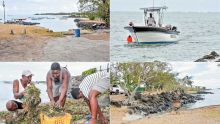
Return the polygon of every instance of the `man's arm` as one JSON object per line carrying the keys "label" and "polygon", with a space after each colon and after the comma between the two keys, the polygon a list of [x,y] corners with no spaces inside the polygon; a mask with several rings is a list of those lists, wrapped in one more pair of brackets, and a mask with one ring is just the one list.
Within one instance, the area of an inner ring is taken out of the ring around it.
{"label": "man's arm", "polygon": [[58,101],[60,102],[65,98],[68,88],[69,82],[69,78],[71,77],[69,77],[67,72],[62,73],[65,74],[63,76],[63,80],[62,85],[61,94]]}
{"label": "man's arm", "polygon": [[19,81],[18,80],[14,80],[13,83],[13,92],[15,100],[16,99],[18,99],[24,96],[23,95],[22,93],[19,93]]}
{"label": "man's arm", "polygon": [[90,104],[89,99],[88,100],[85,96],[84,99],[89,107],[90,112],[91,114],[91,108]]}
{"label": "man's arm", "polygon": [[49,98],[51,102],[55,102],[54,101],[52,90],[53,86],[52,85],[52,80],[49,75],[50,75],[48,71],[46,79],[47,85],[47,91]]}

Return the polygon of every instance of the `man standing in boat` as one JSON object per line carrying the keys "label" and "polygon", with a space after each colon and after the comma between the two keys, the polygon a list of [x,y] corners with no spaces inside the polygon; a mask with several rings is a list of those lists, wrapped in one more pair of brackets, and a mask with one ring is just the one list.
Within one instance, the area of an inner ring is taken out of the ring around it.
{"label": "man standing in boat", "polygon": [[50,99],[51,104],[63,107],[65,103],[66,97],[67,92],[69,83],[70,82],[71,76],[68,70],[64,67],[60,67],[60,64],[55,62],[53,64],[52,62],[51,68],[47,74],[47,92]]}
{"label": "man standing in boat", "polygon": [[148,17],[147,22],[147,26],[151,27],[155,27],[156,26],[156,22],[152,14],[153,13],[150,13],[150,17]]}

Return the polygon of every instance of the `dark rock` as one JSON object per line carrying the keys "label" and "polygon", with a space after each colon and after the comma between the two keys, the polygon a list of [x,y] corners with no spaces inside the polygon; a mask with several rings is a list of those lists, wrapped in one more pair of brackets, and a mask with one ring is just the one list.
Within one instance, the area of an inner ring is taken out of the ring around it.
{"label": "dark rock", "polygon": [[202,58],[199,59],[194,62],[206,62],[208,61]]}
{"label": "dark rock", "polygon": [[[179,105],[183,106],[182,105],[190,103],[194,103],[198,100],[204,100],[199,96],[195,96],[187,94],[182,91],[176,91],[172,92],[164,92],[160,94],[156,95],[142,95],[140,99],[139,97],[137,100],[131,102],[129,108],[130,109],[134,111],[128,113],[130,113],[130,114],[134,113],[136,114],[145,113],[145,115],[156,113],[169,110],[169,109],[173,109],[173,105],[175,102],[173,101],[179,101]],[[125,105],[125,102],[125,101],[128,102],[128,100],[125,100],[121,103],[116,102],[112,103],[111,101],[111,104],[116,104]],[[129,104],[130,103],[126,103],[127,104]]]}
{"label": "dark rock", "polygon": [[113,105],[117,107],[121,107],[122,105],[122,101],[119,101],[111,100],[110,104],[111,102],[111,105]]}
{"label": "dark rock", "polygon": [[209,54],[216,57],[220,56],[219,55],[217,52],[213,51]]}
{"label": "dark rock", "polygon": [[[207,60],[213,60],[217,58],[218,56],[219,58],[219,54],[217,52],[213,51],[208,55],[206,55],[201,58],[196,60],[195,62],[207,62]],[[220,62],[220,59],[216,61],[217,63],[217,61]]]}
{"label": "dark rock", "polygon": [[104,22],[94,21],[86,20],[82,20],[84,21],[79,21],[77,22],[77,26],[83,29],[97,30],[100,29],[107,29],[107,27],[105,23]]}
{"label": "dark rock", "polygon": [[219,59],[215,62],[220,62],[220,59]]}
{"label": "dark rock", "polygon": [[212,92],[202,91],[198,91],[197,94],[215,94]]}
{"label": "dark rock", "polygon": [[138,92],[136,92],[134,98],[136,99],[134,100],[141,99],[142,94]]}
{"label": "dark rock", "polygon": [[202,59],[215,59],[215,56],[211,55],[205,55],[205,57],[204,55]]}

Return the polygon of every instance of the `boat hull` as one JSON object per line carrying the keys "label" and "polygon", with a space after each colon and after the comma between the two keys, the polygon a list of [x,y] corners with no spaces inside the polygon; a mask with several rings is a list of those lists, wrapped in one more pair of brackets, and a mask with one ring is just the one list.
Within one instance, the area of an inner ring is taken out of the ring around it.
{"label": "boat hull", "polygon": [[137,27],[139,28],[135,27],[126,27],[128,28],[124,28],[129,30],[132,36],[133,40],[139,43],[148,44],[165,43],[170,43],[177,42],[179,39],[179,35],[178,37],[179,32],[177,31],[168,30],[161,28],[144,27]]}

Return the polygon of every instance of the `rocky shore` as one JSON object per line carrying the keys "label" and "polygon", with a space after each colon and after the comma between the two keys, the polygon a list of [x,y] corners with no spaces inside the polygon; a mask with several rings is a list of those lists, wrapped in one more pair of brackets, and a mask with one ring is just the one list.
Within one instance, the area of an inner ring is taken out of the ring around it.
{"label": "rocky shore", "polygon": [[206,55],[201,58],[198,59],[194,62],[210,62],[208,61],[213,62],[220,62],[220,58],[218,53],[214,51],[213,50],[210,54]]}
{"label": "rocky shore", "polygon": [[78,18],[74,20],[74,21],[79,28],[93,30],[104,29],[108,29],[108,27],[105,22],[96,20],[90,20],[86,18]]}
{"label": "rocky shore", "polygon": [[199,96],[196,96],[184,93],[185,92],[179,92],[174,91],[170,92],[164,92],[159,94],[153,95],[142,95],[136,96],[134,101],[130,102],[129,103],[127,99],[125,100],[111,100],[111,105],[118,107],[124,106],[128,106],[129,110],[129,114],[137,114],[147,116],[147,115],[161,112],[171,110],[173,109],[175,102],[179,102],[180,103],[180,107],[179,105],[178,109],[185,104],[194,103],[199,100],[203,100],[204,99]]}

